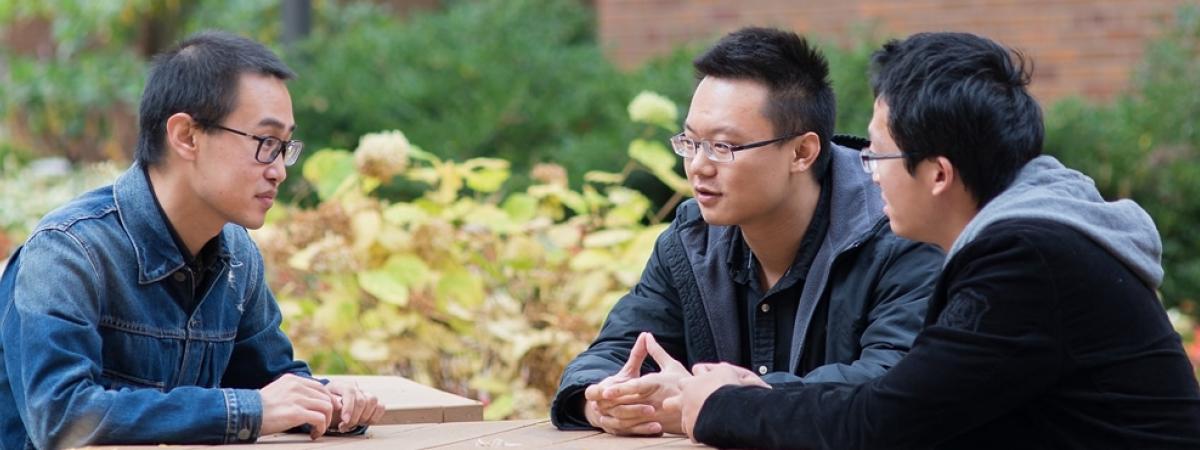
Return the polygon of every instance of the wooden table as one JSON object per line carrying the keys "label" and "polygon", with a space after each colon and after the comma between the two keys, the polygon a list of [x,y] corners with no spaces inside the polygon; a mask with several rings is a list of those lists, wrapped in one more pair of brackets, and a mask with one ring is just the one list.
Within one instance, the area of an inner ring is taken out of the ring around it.
{"label": "wooden table", "polygon": [[483,405],[478,401],[452,394],[397,376],[333,375],[317,375],[318,378],[326,378],[331,380],[351,381],[357,383],[361,389],[378,397],[385,405],[386,412],[380,424],[402,424],[483,421]]}
{"label": "wooden table", "polygon": [[524,420],[519,421],[464,422],[429,424],[382,425],[371,427],[366,436],[335,438],[327,436],[313,442],[305,435],[274,435],[261,438],[257,444],[212,447],[206,446],[162,446],[142,448],[227,450],[232,449],[280,450],[317,449],[346,450],[367,449],[462,449],[499,448],[517,450],[540,448],[569,449],[698,449],[707,447],[693,443],[685,437],[675,435],[653,438],[618,437],[594,431],[558,431],[546,420]]}

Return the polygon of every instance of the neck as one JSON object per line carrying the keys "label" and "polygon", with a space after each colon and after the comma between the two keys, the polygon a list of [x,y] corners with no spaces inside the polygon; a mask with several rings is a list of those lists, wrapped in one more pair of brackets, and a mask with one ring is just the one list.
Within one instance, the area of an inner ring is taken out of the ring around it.
{"label": "neck", "polygon": [[798,192],[792,199],[780,205],[769,215],[747,223],[740,225],[744,239],[757,258],[762,268],[762,276],[768,289],[790,268],[815,212],[821,193],[821,185],[807,176],[803,186],[797,186],[793,192]]}
{"label": "neck", "polygon": [[937,222],[941,224],[931,243],[941,248],[942,252],[948,252],[952,248],[954,243],[969,223],[977,215],[979,210],[973,201],[969,201],[969,205],[965,204],[954,207],[946,208],[946,213],[937,218]]}
{"label": "neck", "polygon": [[191,255],[197,255],[206,243],[219,234],[224,225],[222,221],[209,218],[208,209],[194,196],[189,196],[190,187],[183,178],[165,167],[166,162],[150,167],[147,171],[155,194],[166,216],[165,218],[175,230]]}

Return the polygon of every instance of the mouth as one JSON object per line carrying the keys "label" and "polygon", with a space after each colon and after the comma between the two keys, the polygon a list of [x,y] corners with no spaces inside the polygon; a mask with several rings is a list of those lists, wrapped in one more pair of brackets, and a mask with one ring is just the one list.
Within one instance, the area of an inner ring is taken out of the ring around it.
{"label": "mouth", "polygon": [[693,191],[698,202],[702,204],[710,204],[718,200],[723,194],[716,190],[701,186],[693,186]]}
{"label": "mouth", "polygon": [[268,208],[272,206],[277,195],[277,191],[268,191],[270,192],[261,193],[256,195],[255,198],[257,200],[264,206]]}

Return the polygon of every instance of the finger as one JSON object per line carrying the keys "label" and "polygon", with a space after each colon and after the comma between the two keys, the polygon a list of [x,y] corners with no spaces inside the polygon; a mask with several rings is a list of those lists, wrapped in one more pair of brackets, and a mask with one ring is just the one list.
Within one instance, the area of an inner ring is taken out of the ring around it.
{"label": "finger", "polygon": [[607,410],[620,406],[629,405],[648,404],[647,398],[639,395],[630,395],[609,399],[605,399],[594,401],[600,411],[607,414]]}
{"label": "finger", "polygon": [[311,410],[307,410],[300,412],[301,423],[306,424],[310,426],[310,438],[314,440],[324,435],[327,429],[325,418],[325,416],[318,411]]}
{"label": "finger", "polygon": [[642,434],[646,434],[644,430],[651,427],[640,426],[650,423],[655,423],[658,427],[658,432],[661,432],[661,425],[650,419],[642,419],[628,420],[620,419],[610,416],[601,416],[600,421],[601,427],[612,434],[621,435],[630,435],[635,433],[635,431],[642,431]]}
{"label": "finger", "polygon": [[344,422],[345,426],[343,431],[347,431],[359,425],[364,419],[364,413],[368,413],[373,410],[374,406],[377,401],[374,396],[367,394],[356,388],[356,406],[350,416],[349,420]]}
{"label": "finger", "polygon": [[638,337],[623,368],[620,370],[619,374],[629,377],[636,377],[640,376],[640,370],[645,358],[647,355],[646,340],[649,333],[642,332]]}
{"label": "finger", "polygon": [[699,375],[710,372],[714,369],[716,365],[709,363],[699,363],[692,366],[692,371],[693,375]]}
{"label": "finger", "polygon": [[659,344],[651,333],[642,333],[645,338],[645,347],[647,352],[663,371],[686,371],[686,367],[681,363],[675,359]]}
{"label": "finger", "polygon": [[341,396],[339,415],[336,416],[339,421],[338,431],[344,432],[353,423],[352,420],[354,416],[356,407],[361,407],[360,399],[356,392],[350,391]]}
{"label": "finger", "polygon": [[678,414],[681,410],[681,398],[683,397],[676,395],[678,396],[669,397],[663,401],[662,406],[664,411],[673,414]]}
{"label": "finger", "polygon": [[657,436],[663,434],[663,427],[660,422],[648,422],[632,426],[627,432],[628,435],[643,436]]}
{"label": "finger", "polygon": [[386,406],[381,403],[377,403],[375,407],[370,419],[369,424],[377,424],[381,423],[384,416],[386,412]]}
{"label": "finger", "polygon": [[606,415],[622,420],[629,421],[644,421],[653,419],[655,410],[653,406],[644,404],[635,404],[633,405],[621,405],[609,409]]}
{"label": "finger", "polygon": [[602,397],[606,400],[611,400],[629,396],[633,396],[639,398],[648,396],[656,391],[661,387],[659,383],[653,380],[645,378],[638,378],[640,379],[631,380],[627,382],[614,385],[603,390]]}
{"label": "finger", "polygon": [[600,384],[592,384],[587,387],[584,392],[585,399],[591,401],[596,401],[602,399],[603,397],[604,386]]}

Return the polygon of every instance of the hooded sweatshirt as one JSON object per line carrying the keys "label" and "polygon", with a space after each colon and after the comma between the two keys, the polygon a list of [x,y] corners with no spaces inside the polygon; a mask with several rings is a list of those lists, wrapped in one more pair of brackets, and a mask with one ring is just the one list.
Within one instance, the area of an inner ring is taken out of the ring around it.
{"label": "hooded sweatshirt", "polygon": [[976,239],[991,224],[1008,219],[1044,219],[1064,224],[1080,232],[1095,242],[1120,261],[1152,289],[1157,289],[1163,281],[1163,270],[1161,264],[1162,245],[1160,236],[1151,216],[1135,202],[1125,199],[1109,202],[1101,196],[1091,178],[1078,171],[1066,167],[1052,156],[1042,155],[1028,162],[1019,172],[1009,188],[986,204],[967,225],[956,239],[948,253],[944,264],[949,262],[957,252]]}

